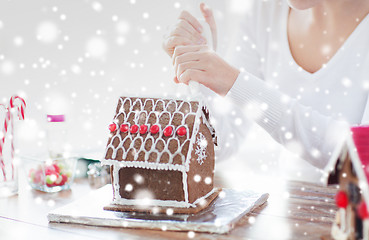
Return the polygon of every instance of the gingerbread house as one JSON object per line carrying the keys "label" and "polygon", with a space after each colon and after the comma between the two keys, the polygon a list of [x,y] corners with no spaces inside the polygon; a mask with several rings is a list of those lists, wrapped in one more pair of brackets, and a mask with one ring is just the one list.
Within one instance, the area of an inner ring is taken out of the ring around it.
{"label": "gingerbread house", "polygon": [[357,126],[351,128],[351,132],[344,143],[333,156],[326,169],[327,175],[327,180],[328,184],[338,184],[338,191],[335,198],[338,209],[335,220],[333,224],[331,234],[334,239],[362,239],[369,240],[369,216],[367,208],[369,201],[369,190],[368,186],[369,176],[369,126]]}
{"label": "gingerbread house", "polygon": [[[104,208],[108,210],[122,211],[141,210],[147,211],[172,208],[177,209],[199,209],[211,201],[216,195],[216,191],[213,185],[214,167],[214,146],[216,142],[215,132],[209,122],[209,112],[201,101],[190,101],[154,98],[120,97],[113,121],[109,126],[110,136],[107,144],[105,158],[102,163],[111,167],[113,194],[113,200],[111,205]],[[187,212],[178,210],[174,212]]]}

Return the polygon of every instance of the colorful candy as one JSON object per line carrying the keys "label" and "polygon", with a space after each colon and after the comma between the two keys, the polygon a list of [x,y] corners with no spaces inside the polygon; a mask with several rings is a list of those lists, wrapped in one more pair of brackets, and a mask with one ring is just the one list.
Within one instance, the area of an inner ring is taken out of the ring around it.
{"label": "colorful candy", "polygon": [[182,136],[186,135],[186,131],[187,132],[185,127],[181,126],[183,127],[179,127],[177,130],[177,134],[180,136]]}
{"label": "colorful candy", "polygon": [[113,123],[109,125],[109,128],[110,132],[114,132],[115,131],[117,127],[115,123]]}
{"label": "colorful candy", "polygon": [[[142,134],[146,134],[148,131],[152,134],[157,134],[160,130],[160,126],[156,124],[155,124],[150,127],[148,125],[144,124],[139,126],[136,124],[129,126],[130,125],[126,123],[122,123],[119,127],[121,133],[124,133],[129,132],[132,134],[138,133]],[[163,131],[163,135],[167,137],[173,135],[173,131],[175,131],[172,126],[166,126]],[[187,133],[187,129],[185,126],[181,126],[177,128],[176,132],[178,136],[185,136]],[[117,124],[113,123],[109,125],[109,129],[111,133],[117,130]]]}
{"label": "colorful candy", "polygon": [[141,133],[139,134],[145,134],[147,132],[148,128],[148,126],[146,125],[141,125],[140,128],[139,132]]}
{"label": "colorful candy", "polygon": [[61,162],[57,162],[56,160],[53,164],[49,164],[41,165],[41,164],[35,169],[33,168],[29,170],[28,178],[29,178],[30,183],[41,187],[45,185],[50,188],[53,187],[60,186],[64,186],[69,180],[71,176],[71,171]]}
{"label": "colorful candy", "polygon": [[160,129],[158,125],[152,125],[150,129],[150,133],[153,134],[154,134],[158,133]]}
{"label": "colorful candy", "polygon": [[130,129],[130,132],[134,134],[135,133],[137,133],[139,128],[138,125],[132,125]]}
{"label": "colorful candy", "polygon": [[128,131],[129,130],[129,126],[126,124],[122,124],[120,127],[120,131],[124,133]]}
{"label": "colorful candy", "polygon": [[164,129],[163,134],[164,132],[164,136],[168,137],[172,135],[173,131],[173,128],[170,126],[168,126]]}

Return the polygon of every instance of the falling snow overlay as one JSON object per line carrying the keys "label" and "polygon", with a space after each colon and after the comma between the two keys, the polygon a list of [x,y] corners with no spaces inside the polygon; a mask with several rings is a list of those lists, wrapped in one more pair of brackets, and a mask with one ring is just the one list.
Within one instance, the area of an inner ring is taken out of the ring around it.
{"label": "falling snow overlay", "polygon": [[[171,60],[162,49],[163,36],[167,34],[182,9],[186,9],[200,18],[200,12],[196,3],[183,0],[174,1],[164,0],[158,5],[155,1],[143,0],[115,1],[84,0],[46,1],[22,1],[22,8],[18,8],[20,0],[2,1],[0,12],[0,101],[5,103],[10,95],[16,94],[26,98],[28,105],[27,119],[19,125],[18,140],[19,152],[26,154],[35,150],[44,151],[46,144],[45,114],[50,113],[65,113],[67,117],[68,131],[68,144],[73,151],[103,152],[107,132],[104,126],[111,121],[111,116],[118,97],[124,95],[134,96],[143,95],[166,97],[170,96],[183,97],[188,95],[187,87],[174,84],[173,79],[174,75]],[[285,61],[280,57],[271,63],[267,56],[276,56],[285,46],[273,38],[280,29],[266,21],[260,28],[260,35],[266,36],[262,41],[273,39],[266,44],[256,41],[253,35],[241,31],[238,41],[234,43],[232,37],[236,33],[238,20],[244,19],[245,13],[253,7],[250,1],[235,0],[227,1],[211,1],[206,2],[213,8],[218,26],[219,46],[218,54],[224,56],[231,50],[242,55],[246,49],[253,58],[250,65],[257,64],[259,69],[271,68],[264,76],[271,82],[271,88],[285,92],[280,101],[285,104],[289,104],[293,98],[306,105],[310,98],[318,103],[319,110],[337,117],[345,117],[340,107],[347,109],[357,106],[365,100],[354,93],[358,85],[367,92],[369,88],[369,77],[364,77],[359,80],[350,74],[345,74],[336,78],[336,83],[333,90],[325,80],[300,78],[287,86],[282,84],[285,78],[291,75],[280,69],[286,69],[295,76],[299,74],[309,76],[292,58]],[[242,157],[252,154],[260,156],[256,161],[237,161],[234,165],[243,168],[251,165],[262,173],[271,173],[278,168],[280,152],[284,153],[285,165],[292,166],[294,154],[287,153],[268,136],[246,119],[239,109],[234,109],[225,99],[209,96],[209,101],[213,101],[216,107],[212,111],[214,125],[223,126],[225,118],[231,117],[231,121],[226,128],[231,130],[218,139],[222,150],[217,151],[216,158],[220,160],[228,159],[235,151],[235,145],[241,145],[243,141],[249,141],[237,156]],[[267,124],[274,120],[263,114],[273,109],[273,105],[265,101],[254,101],[243,107],[252,119],[261,121]],[[286,126],[280,138],[287,142],[286,147],[296,153],[301,153],[302,143],[296,140],[295,128]],[[358,52],[351,52],[350,67],[357,72],[361,71],[366,54]],[[301,111],[301,115],[313,124],[307,128],[314,135],[322,131],[321,126],[313,122],[314,112]],[[326,153],[315,146],[308,149],[309,154],[316,159]],[[271,54],[254,54],[263,46],[268,46]],[[328,45],[321,48],[322,53],[329,54],[332,49]],[[353,95],[357,102],[351,105],[346,103]],[[242,73],[249,71],[245,64],[239,67]],[[243,81],[250,81],[250,77],[246,74]],[[19,16],[27,23],[22,25]],[[261,73],[255,71],[251,73],[257,76]],[[340,101],[332,101],[333,96]],[[352,114],[349,118],[359,118]],[[331,68],[328,63],[324,69]],[[295,175],[299,172],[292,170]]]}
{"label": "falling snow overlay", "polygon": [[[29,104],[26,121],[18,126],[22,129],[17,145],[23,148],[19,150],[25,154],[38,149],[40,153],[47,145],[44,125],[46,113],[66,113],[68,128],[68,143],[75,152],[103,152],[106,133],[104,126],[109,122],[117,99],[121,96],[153,95],[162,97],[171,96],[184,96],[187,92],[172,81],[173,75],[171,60],[162,49],[163,35],[167,33],[170,23],[175,21],[182,9],[200,13],[197,5],[186,1],[173,1],[165,0],[159,4],[148,0],[114,1],[110,2],[85,0],[53,2],[39,0],[22,2],[22,8],[18,8],[20,1],[3,1],[0,10],[0,102],[6,102],[8,97],[14,94],[24,97]],[[219,2],[211,4],[219,12],[227,8],[223,2]],[[227,41],[222,48],[224,52]],[[18,19],[22,15],[22,22]],[[80,136],[84,136],[82,142]]]}

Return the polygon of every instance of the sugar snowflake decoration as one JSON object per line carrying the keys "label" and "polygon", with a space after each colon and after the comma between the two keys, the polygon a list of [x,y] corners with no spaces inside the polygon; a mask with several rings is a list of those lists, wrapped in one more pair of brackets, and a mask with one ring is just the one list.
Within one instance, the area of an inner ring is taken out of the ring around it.
{"label": "sugar snowflake decoration", "polygon": [[202,165],[207,156],[206,155],[206,150],[208,142],[207,141],[205,137],[202,133],[199,133],[199,135],[196,141],[197,145],[195,150],[195,154],[198,156],[197,159],[198,163],[201,165]]}

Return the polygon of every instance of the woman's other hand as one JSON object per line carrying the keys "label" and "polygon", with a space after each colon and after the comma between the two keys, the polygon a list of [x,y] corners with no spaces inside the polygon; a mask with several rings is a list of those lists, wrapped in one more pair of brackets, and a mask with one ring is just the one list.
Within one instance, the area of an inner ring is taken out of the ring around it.
{"label": "woman's other hand", "polygon": [[188,84],[189,81],[195,81],[201,83],[221,96],[225,96],[232,87],[239,74],[239,70],[231,66],[206,45],[195,45],[191,46],[180,46],[176,47],[172,58],[176,76],[174,80],[175,82]]}
{"label": "woman's other hand", "polygon": [[[182,11],[178,19],[177,23],[173,26],[171,31],[164,37],[163,46],[164,49],[170,57],[172,57],[174,50],[177,46],[200,45],[205,45],[207,42],[206,38],[202,35],[203,27],[197,19],[187,11]],[[212,10],[208,6],[203,3],[200,4],[200,9],[204,17],[206,22],[209,24],[212,35],[212,38],[214,49],[216,49],[217,41],[217,33],[216,26]]]}
{"label": "woman's other hand", "polygon": [[172,30],[168,35],[164,37],[163,48],[171,58],[175,50],[174,49],[178,46],[183,46],[199,44],[206,44],[206,40],[201,34],[203,29],[199,21],[188,12],[186,11],[182,11],[178,19],[177,23],[173,26]]}

